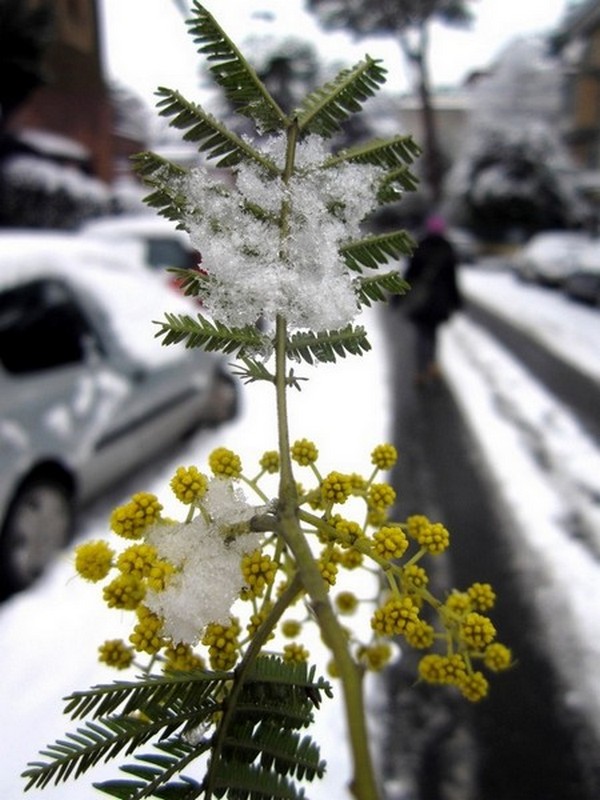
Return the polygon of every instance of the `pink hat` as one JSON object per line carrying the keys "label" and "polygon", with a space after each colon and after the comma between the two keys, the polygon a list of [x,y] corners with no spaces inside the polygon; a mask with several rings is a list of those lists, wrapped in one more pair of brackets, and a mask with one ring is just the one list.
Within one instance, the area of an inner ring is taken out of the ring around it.
{"label": "pink hat", "polygon": [[446,221],[441,215],[437,214],[433,214],[427,218],[425,225],[427,233],[434,234],[441,234],[445,232],[446,228]]}

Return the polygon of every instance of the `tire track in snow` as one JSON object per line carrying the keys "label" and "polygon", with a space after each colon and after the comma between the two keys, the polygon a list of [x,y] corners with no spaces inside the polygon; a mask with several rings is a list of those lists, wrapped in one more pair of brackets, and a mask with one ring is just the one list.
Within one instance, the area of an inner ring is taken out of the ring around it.
{"label": "tire track in snow", "polygon": [[498,415],[518,432],[524,447],[561,501],[562,506],[560,523],[571,536],[582,541],[596,559],[600,559],[600,450],[590,436],[586,434],[576,417],[537,380],[503,347],[481,328],[464,319],[457,320],[452,327],[455,343],[461,348],[463,356],[487,386]]}
{"label": "tire track in snow", "polygon": [[[581,431],[576,421],[523,370],[510,355],[479,328],[458,316],[444,331],[440,356],[448,384],[457,400],[511,521],[506,531],[510,546],[522,576],[524,590],[531,596],[548,648],[565,684],[568,704],[588,720],[600,742],[600,677],[597,666],[600,661],[600,565],[597,557],[599,536],[597,491],[600,475],[597,449]],[[576,537],[565,523],[574,513],[582,517],[585,511],[587,529],[593,532],[593,545]],[[540,465],[540,447],[549,466]]]}

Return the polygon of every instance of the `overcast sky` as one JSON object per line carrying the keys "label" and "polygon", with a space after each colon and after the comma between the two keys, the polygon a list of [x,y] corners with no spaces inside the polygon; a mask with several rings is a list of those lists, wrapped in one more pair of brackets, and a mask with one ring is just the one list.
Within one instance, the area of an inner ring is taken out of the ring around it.
{"label": "overcast sky", "polygon": [[[133,89],[153,106],[153,93],[159,85],[180,90],[188,99],[202,101],[202,94],[198,87],[197,72],[199,60],[175,0],[100,0],[105,63],[110,77]],[[550,30],[560,22],[568,5],[568,0],[477,0],[472,4],[477,19],[469,31],[459,31],[439,26],[434,26],[430,55],[433,82],[437,86],[457,85],[470,70],[488,66],[507,42],[517,36]],[[391,40],[378,39],[356,43],[345,34],[321,34],[313,17],[303,11],[303,0],[204,0],[206,6],[237,44],[242,44],[248,35],[271,34],[281,38],[291,35],[300,35],[317,44],[323,55],[331,59],[346,56],[351,64],[368,52],[373,58],[382,58],[389,72],[388,89],[400,91],[407,89],[406,72],[396,44]],[[257,15],[257,10],[271,13]]]}

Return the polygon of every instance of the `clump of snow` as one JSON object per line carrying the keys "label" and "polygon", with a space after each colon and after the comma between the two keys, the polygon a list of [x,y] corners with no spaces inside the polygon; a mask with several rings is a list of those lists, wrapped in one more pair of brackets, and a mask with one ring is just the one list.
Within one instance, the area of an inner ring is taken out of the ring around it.
{"label": "clump of snow", "polygon": [[[296,170],[287,183],[278,177],[274,177],[258,164],[244,164],[237,169],[233,188],[215,181],[203,167],[192,170],[179,187],[188,204],[185,222],[193,244],[200,252],[209,277],[209,290],[204,304],[214,318],[228,325],[241,326],[254,323],[259,317],[272,324],[278,315],[284,316],[291,327],[319,331],[341,328],[353,321],[359,311],[353,276],[340,253],[341,244],[359,237],[361,222],[377,205],[377,190],[383,169],[372,165],[346,163],[324,168],[329,154],[321,137],[311,136],[297,145]],[[265,150],[268,158],[283,167],[285,140],[280,136],[266,141]],[[251,213],[250,208],[260,208],[260,214]]]}
{"label": "clump of snow", "polygon": [[241,556],[256,549],[260,543],[260,534],[247,532],[235,536],[229,535],[232,527],[248,521],[257,511],[247,503],[242,492],[227,479],[217,478],[210,482],[203,503],[207,515],[200,514],[191,521],[179,524],[157,524],[147,533],[147,540],[156,547],[159,556],[178,568],[163,591],[150,591],[144,602],[154,612],[164,619],[164,633],[175,642],[197,644],[207,624],[213,622],[226,624],[233,604],[239,596],[244,584],[241,568]]}
{"label": "clump of snow", "polygon": [[108,207],[110,196],[109,189],[99,180],[83,174],[77,167],[58,165],[49,160],[27,155],[13,157],[9,160],[5,168],[6,179],[16,186],[37,189],[43,189],[48,192],[55,192],[62,191],[70,196]]}
{"label": "clump of snow", "polygon": [[83,163],[90,158],[91,154],[90,150],[80,142],[69,137],[41,128],[24,128],[18,132],[18,140],[39,154],[44,154],[54,158],[64,158]]}

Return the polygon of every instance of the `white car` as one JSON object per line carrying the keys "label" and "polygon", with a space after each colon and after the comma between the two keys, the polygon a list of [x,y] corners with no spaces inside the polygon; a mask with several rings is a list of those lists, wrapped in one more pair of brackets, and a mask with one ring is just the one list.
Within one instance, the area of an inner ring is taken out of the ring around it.
{"label": "white car", "polygon": [[548,231],[534,235],[514,258],[513,265],[517,275],[521,280],[536,282],[546,286],[561,286],[564,281],[575,269],[581,252],[588,244],[590,239],[588,234],[578,231]]}
{"label": "white car", "polygon": [[595,238],[585,247],[579,255],[578,262],[575,269],[566,279],[563,286],[564,292],[573,299],[594,306],[600,306],[600,239]]}
{"label": "white car", "polygon": [[143,258],[148,266],[171,280],[166,271],[169,267],[190,268],[198,266],[201,256],[192,246],[188,234],[184,231],[176,228],[175,223],[155,214],[142,213],[103,217],[86,223],[81,230],[85,235],[104,242],[116,243],[135,242],[141,246]]}
{"label": "white car", "polygon": [[76,508],[194,429],[226,421],[236,414],[239,389],[220,357],[177,345],[164,347],[156,337],[153,321],[163,319],[165,311],[194,314],[194,306],[183,296],[166,288],[163,282],[142,264],[132,266],[131,253],[91,244],[84,236],[29,232],[0,234],[0,590],[4,595],[31,584],[54,553],[69,540]]}

